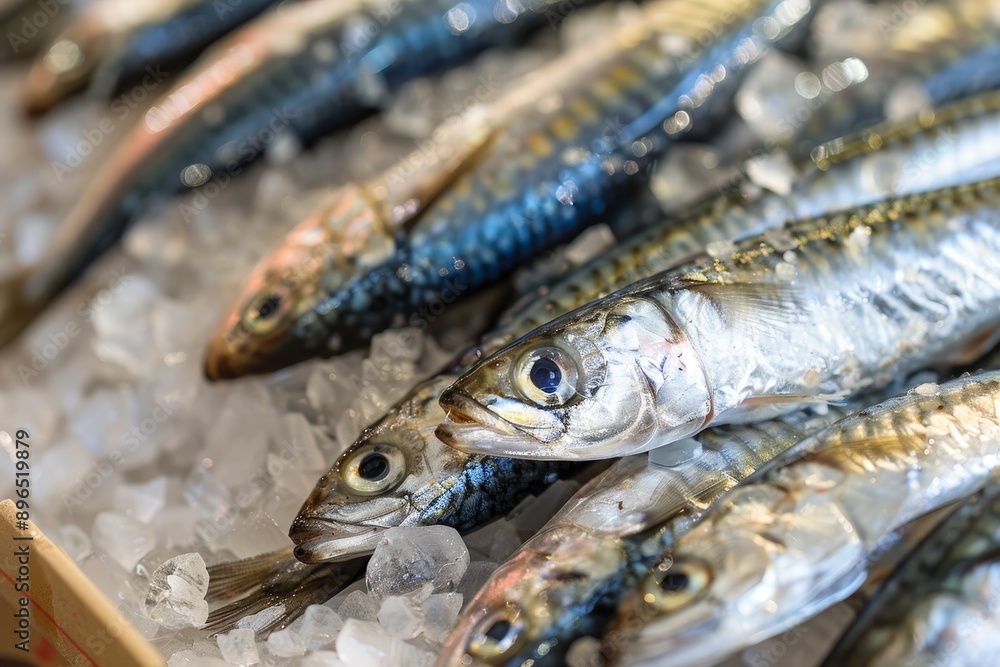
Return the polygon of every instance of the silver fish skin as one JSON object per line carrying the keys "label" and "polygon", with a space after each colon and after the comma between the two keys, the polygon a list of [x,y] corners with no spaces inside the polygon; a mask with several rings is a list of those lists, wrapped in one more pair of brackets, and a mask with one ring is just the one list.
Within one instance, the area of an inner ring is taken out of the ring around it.
{"label": "silver fish skin", "polygon": [[658,555],[690,529],[713,502],[780,452],[845,415],[842,409],[827,409],[821,414],[808,410],[757,425],[725,426],[707,430],[685,443],[690,455],[668,468],[643,454],[624,458],[584,486],[548,523],[491,576],[463,612],[438,659],[437,665],[561,665],[571,642],[584,635],[602,635],[620,597],[636,584]]}
{"label": "silver fish skin", "polygon": [[445,443],[470,452],[528,458],[597,459],[638,453],[691,435],[713,424],[758,421],[817,402],[826,402],[871,389],[935,363],[976,359],[997,338],[1000,288],[1000,180],[987,180],[792,223],[779,230],[745,239],[715,256],[705,256],[636,284],[557,319],[480,363],[442,394],[441,404],[450,417],[435,432]]}
{"label": "silver fish skin", "polygon": [[[787,197],[751,195],[737,190],[706,203],[681,216],[660,219],[501,316],[497,327],[462,355],[461,362],[415,388],[376,423],[369,427],[316,485],[289,530],[300,559],[310,563],[370,553],[387,527],[444,523],[463,530],[495,516],[527,490],[552,481],[563,468],[498,465],[494,457],[470,456],[446,446],[433,435],[436,427],[446,416],[438,402],[443,390],[456,381],[462,370],[552,319],[701,252],[707,244],[762,231],[827,203],[854,196],[859,203],[881,199],[885,195],[866,177],[879,155],[903,167],[897,187],[902,193],[952,175],[950,161],[931,162],[927,172],[910,168],[930,152],[943,134],[956,144],[983,146],[979,159],[988,154],[990,123],[1000,119],[1000,95],[938,112],[936,123],[907,123],[882,126],[856,139],[847,139],[827,148],[821,170],[812,173]],[[378,479],[366,479],[360,464],[374,457]],[[995,132],[996,154],[1000,156],[1000,133]]]}
{"label": "silver fish skin", "polygon": [[993,663],[1000,650],[1000,480],[993,479],[987,488],[964,502],[928,536],[882,586],[837,644],[824,663],[824,667],[879,665],[889,664],[910,667],[933,665],[937,667],[974,667]]}
{"label": "silver fish skin", "polygon": [[697,526],[666,552],[620,606],[616,619],[603,641],[603,650],[615,665],[697,666],[714,664],[731,654],[792,627],[847,596],[864,582],[868,569],[890,533],[910,521],[977,491],[1000,466],[1000,371],[963,377],[942,385],[927,384],[843,420],[790,448],[716,504]]}

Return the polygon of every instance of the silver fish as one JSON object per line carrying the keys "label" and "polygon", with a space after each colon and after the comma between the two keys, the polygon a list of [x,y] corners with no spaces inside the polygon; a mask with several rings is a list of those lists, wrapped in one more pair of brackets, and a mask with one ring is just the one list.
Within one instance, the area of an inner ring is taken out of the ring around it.
{"label": "silver fish", "polygon": [[973,667],[994,662],[1000,650],[1000,484],[995,478],[988,487],[962,504],[928,536],[884,584],[827,657],[823,667],[889,664],[913,667],[932,664],[938,667],[966,665]]}
{"label": "silver fish", "polygon": [[909,393],[860,412],[795,445],[713,507],[698,526],[676,542],[624,601],[602,647],[614,664],[683,665],[690,667],[713,664],[734,652],[782,632],[849,595],[864,582],[869,565],[890,533],[908,522],[978,490],[1000,466],[1000,371],[961,378],[942,385],[922,384]]}
{"label": "silver fish", "polygon": [[445,443],[469,452],[529,458],[592,459],[634,454],[691,435],[711,425],[753,421],[882,386],[917,369],[939,362],[977,358],[997,338],[1000,298],[1000,180],[987,180],[792,223],[640,282],[556,320],[481,362],[441,395],[441,403],[449,417],[435,432]]}

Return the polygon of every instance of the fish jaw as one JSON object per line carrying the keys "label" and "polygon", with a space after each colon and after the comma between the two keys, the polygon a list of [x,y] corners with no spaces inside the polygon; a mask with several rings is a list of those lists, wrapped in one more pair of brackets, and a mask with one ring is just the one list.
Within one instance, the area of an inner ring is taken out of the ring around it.
{"label": "fish jaw", "polygon": [[329,346],[327,338],[307,335],[317,318],[315,309],[333,289],[353,277],[358,267],[380,260],[393,252],[395,244],[378,205],[362,186],[351,184],[332,191],[316,211],[294,228],[254,269],[208,342],[203,370],[209,380],[227,379],[273,371],[318,356],[329,357],[337,351]]}
{"label": "fish jaw", "polygon": [[[482,453],[485,448],[489,454],[515,458],[548,459],[577,459],[574,453],[563,448],[549,445],[562,434],[563,430],[557,419],[547,419],[536,428],[513,424],[483,405],[468,394],[458,389],[449,389],[442,394],[440,403],[446,414],[445,420],[438,425],[435,434],[442,442],[460,451],[472,454]],[[550,415],[541,411],[537,411],[541,417]]]}
{"label": "fish jaw", "polygon": [[381,539],[385,528],[376,526],[352,525],[340,523],[334,523],[318,519],[297,518],[293,523],[290,534],[296,545],[294,550],[295,556],[299,561],[309,564],[345,560],[353,557],[372,553]]}
{"label": "fish jaw", "polygon": [[313,504],[314,492],[290,527],[289,536],[296,545],[295,555],[301,562],[316,563],[337,560],[368,554],[374,551],[383,531],[391,527],[403,525],[409,505],[405,498],[383,497],[353,503],[347,496],[327,494],[321,503]]}

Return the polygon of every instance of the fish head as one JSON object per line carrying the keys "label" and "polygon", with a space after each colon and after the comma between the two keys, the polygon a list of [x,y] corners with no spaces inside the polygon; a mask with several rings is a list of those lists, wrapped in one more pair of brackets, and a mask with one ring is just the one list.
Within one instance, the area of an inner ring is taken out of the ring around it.
{"label": "fish head", "polygon": [[855,591],[868,573],[863,564],[866,552],[858,530],[845,515],[834,495],[798,500],[795,491],[798,481],[808,480],[809,485],[825,485],[828,474],[839,474],[820,465],[796,472],[803,480],[783,478],[780,484],[751,484],[737,488],[693,530],[682,537],[673,549],[658,559],[637,586],[620,603],[617,615],[604,639],[603,653],[615,657],[614,664],[672,666],[719,663],[735,652],[787,630]]}
{"label": "fish head", "polygon": [[531,538],[522,548],[495,571],[465,609],[443,648],[438,664],[487,665],[563,665],[566,651],[575,638],[590,633],[593,617],[588,613],[601,597],[601,586],[625,566],[626,556],[618,544],[572,526],[561,525],[546,529]]}
{"label": "fish head", "polygon": [[[607,656],[613,656],[622,664],[713,664],[728,656],[727,645],[745,636],[739,624],[742,616],[739,602],[753,600],[753,595],[761,590],[767,566],[765,549],[751,540],[738,540],[729,544],[714,541],[693,553],[669,553],[658,560],[640,582],[620,603],[616,619],[603,639],[602,652]],[[760,600],[751,612],[766,615],[765,600]]]}
{"label": "fish head", "polygon": [[205,375],[212,380],[240,377],[244,375],[269,372],[318,356],[330,356],[338,350],[326,338],[309,335],[318,324],[317,308],[331,291],[351,278],[359,267],[387,256],[394,248],[394,241],[384,230],[377,208],[360,186],[350,185],[338,189],[311,215],[295,227],[253,270],[235,301],[211,337],[205,356]]}
{"label": "fish head", "polygon": [[433,430],[443,415],[437,403],[438,392],[451,381],[450,377],[422,385],[378,422],[367,429],[318,482],[293,522],[289,534],[296,547],[296,555],[302,562],[313,563],[342,559],[372,552],[386,529],[403,525],[414,525],[424,514],[428,505],[450,487],[449,481],[458,477],[462,472],[467,456],[446,446],[434,437]]}
{"label": "fish head", "polygon": [[448,417],[437,430],[438,437],[451,446],[472,453],[520,458],[597,459],[633,454],[700,431],[712,412],[707,380],[696,351],[684,333],[657,303],[647,298],[625,295],[603,299],[559,318],[480,362],[441,395],[441,404]]}

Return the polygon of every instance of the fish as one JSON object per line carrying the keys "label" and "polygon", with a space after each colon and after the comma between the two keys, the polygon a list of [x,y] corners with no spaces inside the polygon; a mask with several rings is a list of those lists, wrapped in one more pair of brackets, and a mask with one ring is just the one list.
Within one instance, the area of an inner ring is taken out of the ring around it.
{"label": "fish", "polygon": [[[499,317],[496,326],[435,376],[422,383],[394,405],[384,417],[370,426],[322,477],[304,503],[289,532],[299,559],[311,563],[370,552],[388,526],[445,523],[463,531],[510,510],[520,497],[556,479],[568,467],[514,468],[509,462],[499,466],[491,457],[469,456],[444,445],[433,433],[446,414],[439,404],[441,393],[458,379],[463,370],[551,320],[632,283],[669,268],[702,251],[705,246],[763,230],[854,196],[859,203],[882,199],[885,190],[867,177],[873,159],[900,165],[901,178],[892,186],[903,193],[954,177],[954,163],[946,158],[933,163],[941,168],[935,174],[909,168],[930,151],[944,133],[956,145],[984,145],[1000,117],[1000,95],[939,111],[936,122],[912,122],[879,126],[855,138],[849,138],[825,147],[823,166],[808,174],[787,198],[737,187],[680,215],[664,217],[652,200],[622,213],[644,222],[623,233],[622,242],[552,284],[526,295]],[[368,471],[360,465],[367,461],[378,464]],[[983,160],[984,152],[962,151]],[[479,493],[477,486],[501,489]]]}
{"label": "fish", "polygon": [[1000,179],[994,178],[885,201],[793,223],[738,242],[641,281],[553,321],[478,363],[440,396],[447,418],[435,432],[444,443],[471,453],[527,458],[592,459],[629,455],[693,435],[711,425],[760,420],[815,403],[827,403],[883,386],[924,366],[977,358],[997,340],[1000,283],[993,278],[1000,264]]}
{"label": "fish", "polygon": [[655,455],[639,454],[621,459],[582,488],[566,505],[491,576],[465,608],[438,659],[437,665],[564,665],[566,650],[580,636],[602,636],[620,598],[640,580],[658,555],[692,527],[712,503],[780,452],[845,415],[846,410],[834,408],[818,413],[808,410],[757,425],[724,426],[706,430],[686,443],[685,453],[669,466],[658,462]]}
{"label": "fish", "polygon": [[106,97],[144,80],[147,85],[156,85],[191,61],[214,41],[276,4],[278,0],[241,0],[237,2],[217,2],[213,0],[155,0],[147,2],[133,2],[129,0],[96,0],[74,15],[67,26],[35,60],[26,76],[22,104],[27,113],[38,114],[48,111],[72,94],[93,85]]}
{"label": "fish", "polygon": [[[155,202],[202,186],[223,189],[265,153],[279,135],[290,136],[304,146],[375,111],[382,102],[371,95],[373,87],[389,95],[417,77],[443,71],[496,44],[509,43],[566,14],[582,2],[559,10],[557,0],[522,6],[505,4],[494,13],[494,0],[474,0],[457,4],[452,0],[403,0],[386,5],[378,0],[303,0],[267,13],[219,41],[148,109],[115,147],[37,262],[16,267],[0,284],[0,346],[13,340],[55,297],[74,282]],[[182,205],[181,214],[188,217],[191,207]]]}
{"label": "fish", "polygon": [[995,660],[1000,642],[1000,484],[994,476],[986,488],[960,504],[908,557],[885,582],[837,643],[824,662],[824,666],[893,664],[902,665],[974,666],[988,664]]}
{"label": "fish", "polygon": [[635,588],[627,594],[601,644],[610,665],[713,665],[734,652],[778,634],[852,594],[863,582],[876,553],[892,545],[891,532],[916,518],[970,495],[986,484],[1000,465],[1000,372],[990,371],[938,384],[928,383],[846,418],[789,448],[715,504],[696,526],[663,554]]}
{"label": "fish", "polygon": [[[436,303],[448,305],[504,278],[515,266],[572,237],[620,204],[632,184],[645,181],[648,168],[677,138],[711,131],[726,117],[740,75],[775,41],[808,20],[812,7],[806,1],[663,0],[642,6],[641,15],[602,41],[576,48],[518,83],[509,93],[457,124],[459,138],[473,137],[466,148],[442,140],[449,153],[464,157],[453,161],[433,157],[423,169],[389,168],[381,191],[351,185],[320,214],[303,221],[257,267],[207,345],[204,369],[209,380],[267,372],[315,357],[327,357],[365,346],[373,334],[395,325],[420,323],[420,309]],[[339,243],[343,229],[364,229],[362,243]]]}

